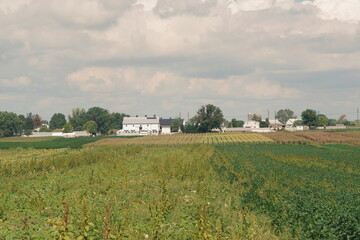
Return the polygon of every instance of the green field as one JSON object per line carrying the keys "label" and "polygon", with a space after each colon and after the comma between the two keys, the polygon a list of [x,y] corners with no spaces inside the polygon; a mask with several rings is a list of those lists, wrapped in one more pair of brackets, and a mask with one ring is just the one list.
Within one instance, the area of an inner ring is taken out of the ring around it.
{"label": "green field", "polygon": [[102,145],[83,148],[39,149],[12,148],[0,150],[0,239],[352,239],[360,239],[360,147],[340,144],[313,145],[298,145],[269,143],[257,144],[223,144],[153,145],[122,145],[110,146]]}

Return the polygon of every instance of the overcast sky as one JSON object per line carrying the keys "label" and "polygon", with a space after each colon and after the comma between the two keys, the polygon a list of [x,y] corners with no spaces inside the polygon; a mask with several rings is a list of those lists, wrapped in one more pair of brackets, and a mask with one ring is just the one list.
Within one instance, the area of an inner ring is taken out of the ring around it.
{"label": "overcast sky", "polygon": [[0,0],[0,111],[10,111],[23,114],[29,112],[38,113],[47,120],[57,111],[68,115],[74,107],[87,108],[97,106],[134,115],[156,114],[164,117],[187,116],[188,111],[191,117],[201,105],[211,103],[220,107],[228,119],[235,117],[243,120],[249,112],[262,114],[266,118],[269,109],[271,119],[276,109],[289,108],[299,115],[305,108],[311,108],[337,119],[342,112],[351,120],[356,119],[356,110],[360,103],[360,0],[326,0],[304,1],[281,0],[62,0]]}

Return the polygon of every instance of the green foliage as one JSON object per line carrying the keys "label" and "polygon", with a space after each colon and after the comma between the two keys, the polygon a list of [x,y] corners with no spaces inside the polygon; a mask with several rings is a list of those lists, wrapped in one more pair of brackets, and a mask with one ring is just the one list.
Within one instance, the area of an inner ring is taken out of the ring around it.
{"label": "green foliage", "polygon": [[327,126],[329,121],[328,120],[328,119],[325,115],[321,114],[320,113],[317,117],[317,125],[320,126]]}
{"label": "green foliage", "polygon": [[228,126],[230,128],[232,128],[243,127],[244,125],[244,121],[235,119],[234,117],[233,120],[232,118]]}
{"label": "green foliage", "polygon": [[225,120],[223,116],[223,114],[220,108],[211,104],[210,104],[203,106],[197,111],[197,115],[193,118],[193,121],[198,130],[198,132],[209,132],[213,129],[221,129],[221,125]]}
{"label": "green foliage", "polygon": [[28,113],[25,119],[25,120],[24,130],[28,132],[34,130],[34,119],[32,113],[30,113],[32,112]]}
{"label": "green foliage", "polygon": [[0,130],[1,132],[0,137],[8,137],[13,136],[18,134],[23,131],[22,130],[24,125],[24,123],[17,115],[17,114],[9,112],[0,112]]}
{"label": "green foliage", "polygon": [[261,115],[256,114],[252,114],[251,120],[259,122],[263,121],[262,120],[262,119]]}
{"label": "green foliage", "polygon": [[76,109],[72,109],[72,114],[68,116],[69,122],[73,127],[75,131],[79,131],[82,130],[82,126],[86,123],[86,113],[85,109],[75,108]]}
{"label": "green foliage", "polygon": [[269,127],[270,123],[268,118],[267,117],[265,121],[261,121],[260,124],[260,128],[265,128]]}
{"label": "green foliage", "polygon": [[92,121],[96,122],[97,126],[97,129],[103,134],[107,134],[107,133],[112,127],[112,125],[114,121],[114,116],[110,114],[108,110],[98,107],[91,107],[86,113],[86,120],[88,121]]}
{"label": "green foliage", "polygon": [[64,114],[60,113],[56,113],[51,117],[50,122],[50,129],[62,129],[64,126],[66,122],[66,119]]}
{"label": "green foliage", "polygon": [[72,125],[70,124],[72,123],[66,123],[64,126],[63,133],[70,133],[74,131],[74,129]]}
{"label": "green foliage", "polygon": [[51,130],[46,126],[42,126],[39,130],[39,132],[51,132]]}
{"label": "green foliage", "polygon": [[171,127],[171,132],[179,132],[180,128],[181,130],[182,120],[178,118],[174,118],[173,120],[172,118],[170,129]]}
{"label": "green foliage", "polygon": [[317,122],[317,115],[316,111],[311,109],[306,109],[308,110],[303,111],[301,116],[304,124],[310,127],[312,126],[316,126]]}
{"label": "green foliage", "polygon": [[91,134],[95,134],[97,131],[98,127],[95,121],[90,121],[86,122],[83,126],[83,130],[84,130]]}
{"label": "green foliage", "polygon": [[301,120],[297,120],[293,123],[292,127],[295,127],[303,125],[305,123]]}
{"label": "green foliage", "polygon": [[186,122],[184,129],[184,133],[197,133],[199,132],[197,127],[191,122]]}
{"label": "green foliage", "polygon": [[289,109],[283,109],[279,110],[276,114],[276,119],[277,119],[281,122],[285,124],[288,120],[292,118],[296,118],[296,116],[295,116],[293,111]]}
{"label": "green foliage", "polygon": [[115,112],[111,114],[113,117],[113,121],[112,128],[116,129],[120,130],[118,129],[123,129],[123,119],[124,117],[128,117],[130,116],[124,113],[117,113]]}

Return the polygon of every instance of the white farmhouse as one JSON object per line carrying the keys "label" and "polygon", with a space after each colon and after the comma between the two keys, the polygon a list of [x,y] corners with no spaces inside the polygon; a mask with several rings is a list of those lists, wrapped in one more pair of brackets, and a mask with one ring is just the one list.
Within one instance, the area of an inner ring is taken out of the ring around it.
{"label": "white farmhouse", "polygon": [[243,127],[246,128],[260,128],[260,122],[254,121],[247,121],[245,122]]}
{"label": "white farmhouse", "polygon": [[[170,119],[166,119],[160,118],[160,124],[161,134],[171,134],[171,125],[174,120],[175,119],[168,118]],[[180,126],[184,124],[184,119],[176,119],[179,120],[179,124]],[[181,131],[179,127],[179,132]]]}
{"label": "white farmhouse", "polygon": [[124,117],[123,122],[123,132],[126,133],[138,134],[146,132],[149,134],[159,134],[160,128],[160,124],[159,117],[154,116],[148,117],[147,116],[143,117]]}
{"label": "white farmhouse", "polygon": [[286,123],[286,127],[293,127],[293,124],[297,121],[301,121],[301,119],[291,118],[293,119],[289,119]]}

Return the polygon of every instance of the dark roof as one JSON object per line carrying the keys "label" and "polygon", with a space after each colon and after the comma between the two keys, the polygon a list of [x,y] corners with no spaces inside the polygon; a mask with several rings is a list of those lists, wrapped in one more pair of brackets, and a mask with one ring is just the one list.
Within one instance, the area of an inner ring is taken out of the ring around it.
{"label": "dark roof", "polygon": [[[168,119],[162,119],[161,117],[160,121],[160,125],[171,125],[172,121],[176,119],[170,119],[172,118]],[[180,120],[180,125],[183,124],[184,120],[185,119],[177,119]]]}

